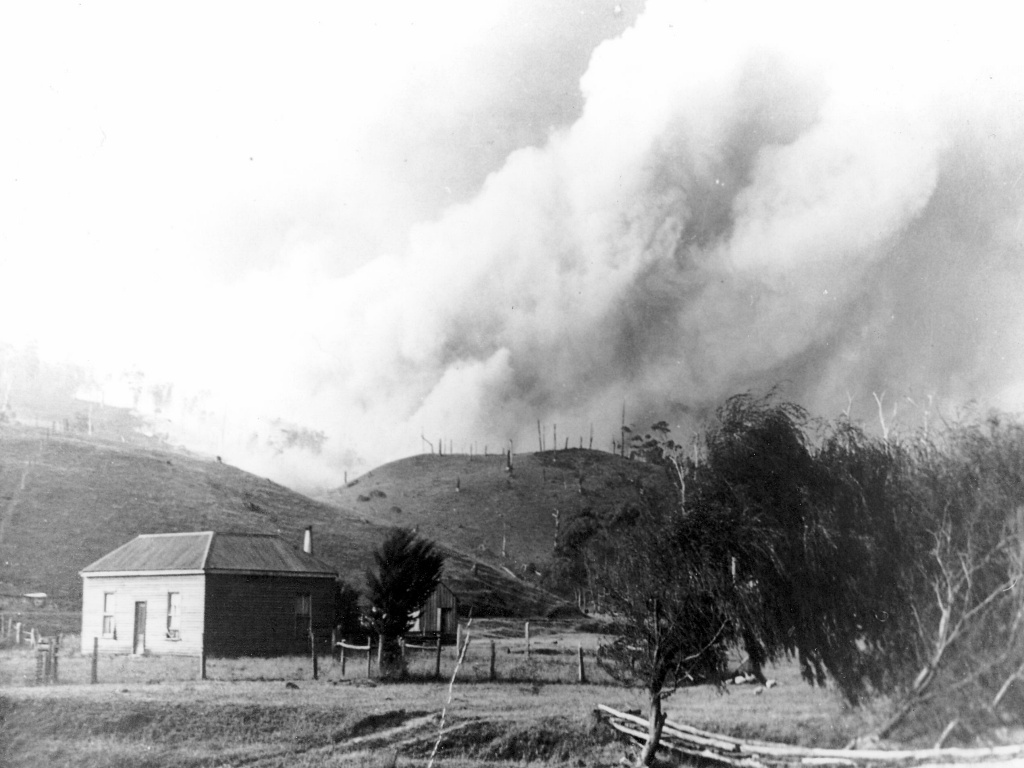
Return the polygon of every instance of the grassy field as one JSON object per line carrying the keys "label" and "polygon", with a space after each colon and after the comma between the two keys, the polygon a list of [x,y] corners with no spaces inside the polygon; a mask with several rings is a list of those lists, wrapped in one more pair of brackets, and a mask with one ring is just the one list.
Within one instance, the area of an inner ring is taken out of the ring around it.
{"label": "grassy field", "polygon": [[[411,682],[385,685],[367,677],[363,653],[350,660],[344,677],[336,660],[321,659],[318,679],[314,680],[309,657],[209,659],[206,681],[199,680],[198,658],[101,656],[97,684],[90,684],[91,658],[75,652],[75,638],[68,638],[68,650],[60,658],[60,684],[34,685],[34,654],[29,648],[0,650],[0,765],[109,767],[130,765],[193,768],[212,766],[350,766],[425,765],[437,739],[440,713],[445,710],[446,733],[438,751],[441,766],[544,764],[570,766],[615,765],[627,750],[592,714],[599,702],[620,709],[644,709],[642,693],[615,684],[596,665],[593,654],[603,638],[567,621],[531,621],[531,653],[527,658],[522,621],[477,619],[468,628],[470,647],[451,690],[448,684],[456,667],[455,648],[442,650],[442,680],[433,680],[434,653],[410,653]],[[670,718],[736,736],[824,746],[840,746],[865,727],[864,714],[848,711],[832,691],[811,688],[800,680],[795,663],[769,670],[779,685],[770,689],[736,684],[721,691],[705,686],[679,690],[665,704]],[[584,649],[588,683],[577,683],[578,648]],[[489,681],[490,646],[495,645],[497,682]]]}
{"label": "grassy field", "polygon": [[[148,682],[20,686],[0,688],[0,765],[100,768],[132,765],[177,768],[208,766],[346,766],[425,765],[438,737],[439,714],[445,709],[445,734],[438,749],[438,764],[451,766],[540,764],[582,766],[616,764],[628,749],[591,715],[599,702],[623,709],[642,708],[640,693],[617,686],[510,682],[475,682],[460,676],[450,692],[447,681],[380,685],[361,677],[342,681],[328,669],[320,680],[297,680]],[[681,690],[666,703],[670,718],[735,735],[819,745],[841,745],[863,725],[860,716],[846,711],[832,692],[811,689],[800,681],[793,666],[771,670],[780,686],[759,693],[755,686],[730,686],[724,694],[706,686]],[[303,666],[301,659],[272,661],[283,673]]]}
{"label": "grassy field", "polygon": [[419,455],[388,463],[319,498],[354,520],[366,517],[386,524],[418,527],[424,535],[448,544],[491,565],[529,574],[529,565],[544,563],[553,553],[556,529],[553,514],[558,509],[563,531],[575,516],[588,509],[600,518],[617,510],[622,504],[635,499],[637,481],[650,485],[665,483],[664,473],[658,468],[601,451],[571,448],[563,450],[513,455],[513,471],[508,473],[504,455]]}

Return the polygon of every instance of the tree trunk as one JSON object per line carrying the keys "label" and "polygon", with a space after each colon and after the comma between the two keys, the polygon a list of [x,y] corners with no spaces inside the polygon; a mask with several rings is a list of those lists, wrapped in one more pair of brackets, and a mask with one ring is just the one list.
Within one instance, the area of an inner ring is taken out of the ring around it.
{"label": "tree trunk", "polygon": [[650,694],[650,712],[648,725],[649,731],[648,739],[637,758],[637,768],[644,768],[654,765],[657,751],[659,745],[666,716],[662,711],[660,692]]}
{"label": "tree trunk", "polygon": [[399,636],[388,636],[382,635],[381,638],[379,674],[383,680],[401,680],[405,678],[407,672],[402,652]]}
{"label": "tree trunk", "polygon": [[744,628],[742,634],[745,649],[747,653],[751,671],[758,683],[765,685],[767,681],[763,671],[763,666],[767,660],[763,648],[755,636],[748,629]]}

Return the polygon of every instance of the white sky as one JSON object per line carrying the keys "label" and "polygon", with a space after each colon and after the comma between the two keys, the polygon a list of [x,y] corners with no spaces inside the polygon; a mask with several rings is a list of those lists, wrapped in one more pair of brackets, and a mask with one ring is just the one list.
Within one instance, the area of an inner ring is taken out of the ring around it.
{"label": "white sky", "polygon": [[[507,101],[544,92],[505,80],[523,67],[501,61],[523,55],[533,36],[551,40],[552,30],[536,31],[539,4],[446,0],[434,2],[140,5],[139,3],[8,4],[0,11],[0,81],[5,117],[0,128],[3,222],[0,232],[5,284],[18,286],[1,307],[2,336],[21,341],[36,338],[45,355],[71,355],[116,367],[134,359],[145,368],[165,365],[178,374],[196,338],[225,318],[218,306],[224,290],[247,276],[285,266],[306,275],[343,276],[373,257],[404,249],[409,226],[474,191],[510,150],[506,134],[540,141],[549,126],[495,125],[480,131],[479,142],[497,144],[498,156],[464,144],[467,123],[486,123],[501,109],[531,118],[529,107]],[[608,3],[566,3],[581,15],[606,13],[611,22],[614,5]],[[593,24],[579,37],[594,44],[594,25],[607,31],[625,24]],[[279,295],[278,313],[304,297]],[[540,117],[556,114],[553,104],[541,104]]]}

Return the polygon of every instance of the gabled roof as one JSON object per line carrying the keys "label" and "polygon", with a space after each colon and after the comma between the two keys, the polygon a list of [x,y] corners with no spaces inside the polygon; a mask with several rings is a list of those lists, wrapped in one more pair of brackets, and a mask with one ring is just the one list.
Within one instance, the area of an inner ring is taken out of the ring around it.
{"label": "gabled roof", "polygon": [[272,534],[226,533],[206,531],[199,532],[164,534],[142,534],[82,569],[81,575],[91,575],[121,573],[158,572],[229,573],[233,572],[336,576],[336,570],[321,560],[292,546],[280,537]]}

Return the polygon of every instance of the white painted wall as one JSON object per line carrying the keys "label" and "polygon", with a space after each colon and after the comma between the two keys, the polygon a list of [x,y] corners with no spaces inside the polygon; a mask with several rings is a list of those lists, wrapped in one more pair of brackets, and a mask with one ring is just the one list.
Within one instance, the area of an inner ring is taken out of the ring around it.
{"label": "white painted wall", "polygon": [[[135,602],[147,602],[146,631],[146,652],[157,655],[174,654],[198,656],[201,652],[205,610],[205,574],[179,575],[170,574],[139,576],[84,576],[83,583],[81,650],[83,654],[92,654],[93,638],[99,638],[99,653],[131,653],[133,649]],[[171,591],[181,594],[180,627],[180,639],[175,640],[167,638],[167,617],[168,595]],[[114,592],[116,596],[115,617],[116,637],[103,637],[103,597],[105,592]]]}

